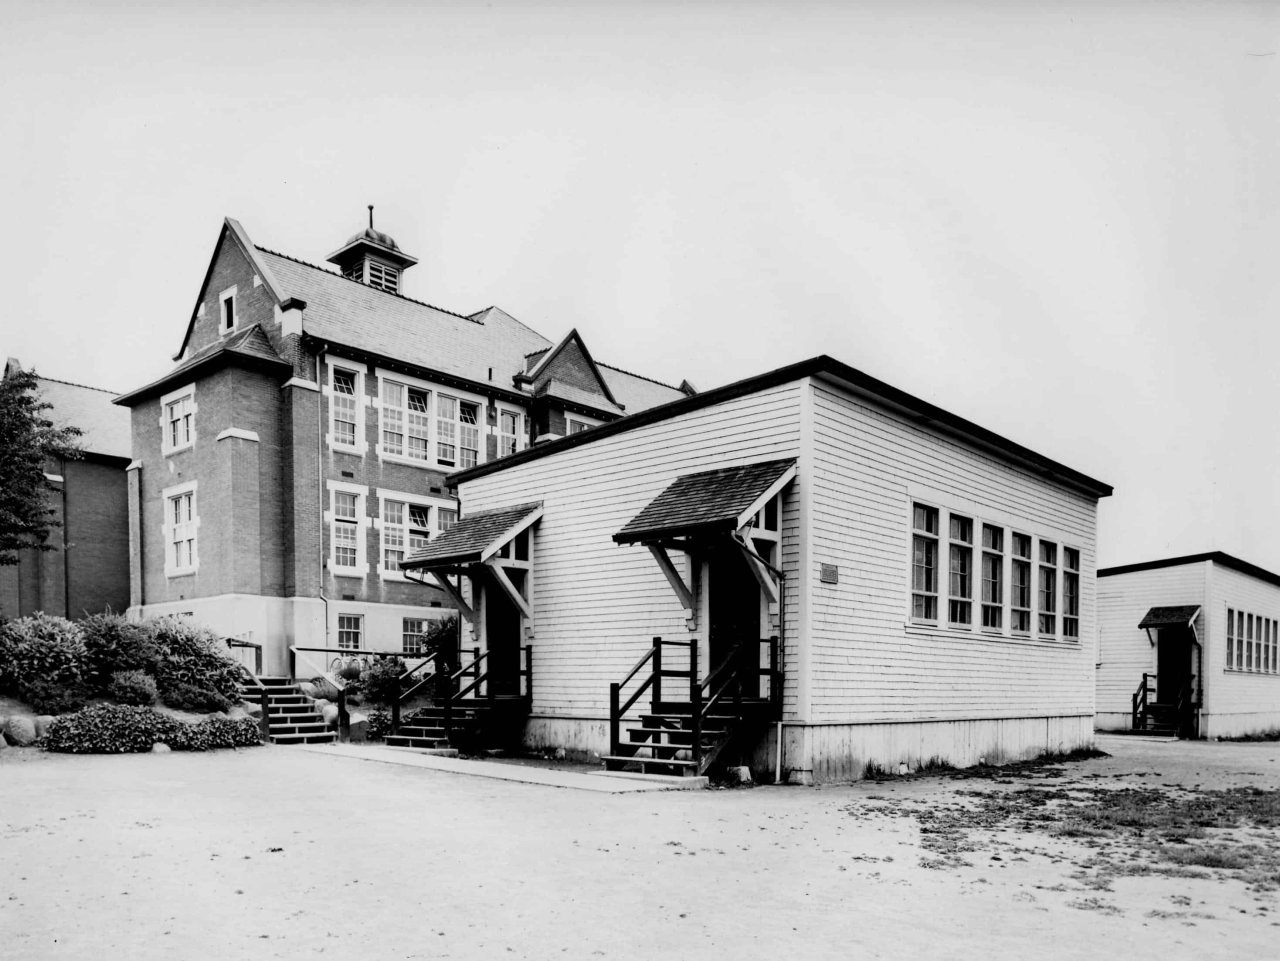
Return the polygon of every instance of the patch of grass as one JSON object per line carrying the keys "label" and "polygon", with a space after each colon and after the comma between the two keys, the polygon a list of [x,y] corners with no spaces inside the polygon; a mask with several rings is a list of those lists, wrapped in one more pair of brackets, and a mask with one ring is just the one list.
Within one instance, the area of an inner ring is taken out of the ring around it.
{"label": "patch of grass", "polygon": [[1240,870],[1253,866],[1254,860],[1248,851],[1225,845],[1198,845],[1171,849],[1164,853],[1165,858],[1177,864],[1223,870]]}

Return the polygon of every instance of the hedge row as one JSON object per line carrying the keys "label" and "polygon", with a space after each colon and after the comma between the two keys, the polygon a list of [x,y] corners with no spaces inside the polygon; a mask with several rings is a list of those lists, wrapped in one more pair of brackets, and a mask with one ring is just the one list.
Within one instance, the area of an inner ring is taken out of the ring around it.
{"label": "hedge row", "polygon": [[100,705],[56,718],[52,723],[43,743],[46,750],[63,753],[90,754],[138,753],[150,751],[155,743],[167,744],[173,750],[193,751],[250,746],[262,743],[259,723],[251,718],[208,718],[196,724],[188,724],[147,707],[115,705]]}

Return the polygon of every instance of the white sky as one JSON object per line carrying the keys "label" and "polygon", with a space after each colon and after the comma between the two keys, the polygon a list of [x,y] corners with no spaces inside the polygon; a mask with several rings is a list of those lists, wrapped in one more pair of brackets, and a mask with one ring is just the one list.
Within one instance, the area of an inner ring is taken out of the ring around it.
{"label": "white sky", "polygon": [[1280,283],[1280,3],[827,3],[259,3],[9,3],[0,8],[0,263],[7,291],[0,350],[46,375],[125,391],[165,372],[177,348],[224,215],[239,218],[256,243],[317,263],[364,224],[366,203],[377,204],[376,223],[422,262],[406,275],[406,294],[463,313],[495,303],[553,339],[577,325],[598,359],[661,379],[708,388],[824,352],[1117,487],[1101,509],[1099,560],[1102,566],[1220,548],[1280,572],[1280,446],[1277,442]]}

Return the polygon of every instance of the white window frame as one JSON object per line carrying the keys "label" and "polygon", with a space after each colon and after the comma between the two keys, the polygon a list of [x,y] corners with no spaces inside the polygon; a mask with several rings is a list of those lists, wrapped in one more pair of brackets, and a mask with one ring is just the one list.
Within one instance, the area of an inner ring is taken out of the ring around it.
{"label": "white window frame", "polygon": [[515,446],[514,453],[526,449],[528,442],[527,414],[522,408],[502,403],[497,403],[497,421],[494,428],[494,435],[496,439],[495,449],[498,457],[504,456],[504,439],[511,436],[503,431],[503,415],[512,415],[516,417]]}
{"label": "white window frame", "polygon": [[[436,399],[439,386],[428,381],[375,367],[377,381],[378,397],[372,402],[377,411],[378,430],[375,453],[380,460],[424,468],[435,467]],[[411,388],[427,394],[426,429],[426,449],[422,460],[408,455],[408,419],[410,412],[407,406],[407,392],[405,407],[395,408],[403,413],[402,432],[405,438],[401,454],[388,451],[384,444],[384,431],[386,427],[386,411],[390,408],[384,402],[387,395],[386,381],[402,385],[407,390]]]}
{"label": "white window frame", "polygon": [[[199,511],[198,482],[195,480],[166,488],[161,492],[163,513],[162,532],[165,559],[164,568],[166,577],[174,577],[190,575],[196,573],[199,567],[199,530],[200,526]],[[191,543],[189,564],[178,566],[174,540],[180,526],[189,526],[191,530],[189,539]],[[171,506],[172,500],[187,496],[191,498],[190,520],[180,525],[174,523]]]}
{"label": "white window frame", "polygon": [[[359,578],[365,577],[368,571],[367,547],[368,515],[368,487],[331,480],[327,482],[329,508],[323,515],[330,545],[327,552],[329,573],[335,576]],[[354,567],[340,566],[336,563],[337,538],[336,533],[338,518],[336,510],[336,496],[340,493],[356,496],[356,563]]]}
{"label": "white window frame", "polygon": [[[403,551],[406,556],[410,553],[409,538],[408,510],[410,506],[424,507],[429,510],[428,539],[432,539],[440,533],[439,510],[444,509],[458,511],[457,500],[427,496],[401,491],[377,488],[375,492],[377,499],[377,515],[373,523],[378,535],[377,573],[380,579],[390,581],[408,581],[402,571],[389,569],[385,564],[386,540],[388,529],[399,525],[404,531]],[[406,504],[405,524],[391,526],[385,519],[384,505],[388,500]]]}
{"label": "white window frame", "polygon": [[601,421],[596,421],[580,416],[573,416],[565,414],[565,436],[571,436],[575,433],[595,427],[600,425]]}
{"label": "white window frame", "polygon": [[[406,655],[420,657],[424,655],[424,645],[429,623],[432,619],[424,616],[417,617],[401,617],[401,624],[402,628],[401,635],[401,652]],[[418,638],[411,651],[410,649],[409,637]],[[418,625],[418,630],[412,632],[407,629],[411,623]]]}
{"label": "white window frame", "polygon": [[461,465],[461,458],[457,455],[462,447],[459,443],[461,423],[459,419],[454,418],[455,433],[451,442],[455,449],[455,456],[451,464],[443,462],[440,456],[440,447],[443,442],[440,432],[440,408],[442,399],[451,399],[477,405],[477,455],[476,466],[487,462],[485,438],[488,432],[487,417],[487,399],[482,396],[463,391],[451,389],[438,389],[435,394],[432,404],[433,446],[431,458],[431,466],[449,473],[464,469]]}
{"label": "white window frame", "polygon": [[[339,649],[350,651],[361,651],[366,650],[365,643],[364,614],[340,613],[337,616],[337,628],[335,634],[335,643]],[[356,646],[352,647],[343,645],[343,634],[352,632],[351,626],[343,624],[344,619],[354,620],[355,624],[354,630],[356,637]]]}
{"label": "white window frame", "polygon": [[[947,625],[954,629],[970,631],[974,629],[974,585],[975,527],[981,530],[974,517],[956,512],[947,512],[946,565],[947,589],[945,594],[947,606]],[[956,521],[967,522],[969,535],[967,541],[957,536],[954,527]],[[954,561],[956,555],[967,556],[968,570],[962,574],[956,569]],[[967,577],[967,593],[955,590],[955,579],[959,576]],[[953,607],[958,607],[967,613],[968,620],[959,620],[952,617]]]}
{"label": "white window frame", "polygon": [[[941,527],[947,515],[937,504],[920,499],[912,499],[909,504],[908,525],[909,529],[907,574],[908,578],[908,620],[912,623],[935,626],[940,623],[940,608],[945,597],[940,590],[942,574],[941,566],[943,557],[941,546],[944,542],[941,536]],[[917,589],[915,582],[915,543],[917,539],[933,543],[933,590]],[[915,526],[915,511],[917,507],[933,512],[937,529],[932,532]],[[915,600],[917,596],[927,601],[933,599],[933,617],[915,614]]]}
{"label": "white window frame", "polygon": [[[234,285],[219,293],[219,305],[217,321],[220,336],[228,336],[239,330],[238,291],[238,286]],[[228,301],[230,303],[232,324],[228,327],[225,322]]]}
{"label": "white window frame", "polygon": [[[197,436],[196,416],[198,409],[196,402],[195,384],[192,383],[161,396],[160,403],[161,453],[165,456],[195,447]],[[190,398],[190,407],[187,415],[190,419],[189,435],[184,442],[174,445],[170,444],[168,409],[170,405],[185,398]]]}
{"label": "white window frame", "polygon": [[[361,364],[325,356],[326,381],[322,389],[327,408],[327,425],[326,444],[332,450],[363,456],[368,448],[365,410],[371,403],[365,392],[365,381],[366,371]],[[355,374],[355,444],[350,444],[338,441],[335,426],[336,418],[334,376],[337,369]]]}

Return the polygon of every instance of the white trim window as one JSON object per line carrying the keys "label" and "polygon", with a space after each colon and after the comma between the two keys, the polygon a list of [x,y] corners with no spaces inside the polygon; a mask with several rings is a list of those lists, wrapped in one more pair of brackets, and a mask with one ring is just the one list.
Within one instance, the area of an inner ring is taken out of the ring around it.
{"label": "white trim window", "polygon": [[442,533],[448,530],[457,524],[459,517],[459,511],[455,508],[437,508],[436,513],[438,531]]}
{"label": "white trim window", "polygon": [[338,575],[361,577],[365,576],[367,564],[365,557],[365,532],[368,521],[365,507],[366,489],[359,486],[329,481],[330,509],[328,516],[330,539],[329,562],[331,573]]}
{"label": "white trim window", "polygon": [[342,650],[357,651],[362,650],[363,634],[363,615],[355,614],[338,614],[337,647]]}
{"label": "white trim window", "polygon": [[480,433],[479,428],[480,404],[440,393],[437,397],[437,449],[436,460],[441,465],[466,469],[478,464]]}
{"label": "white trim window", "polygon": [[238,325],[237,300],[237,286],[233,286],[219,293],[219,310],[218,314],[219,332],[221,336],[225,336],[235,331]]}
{"label": "white trim window", "polygon": [[566,435],[570,436],[587,430],[598,425],[577,419],[572,417],[566,416]]}
{"label": "white trim window", "polygon": [[1040,539],[1039,546],[1038,629],[1039,635],[1050,636],[1056,635],[1057,619],[1057,547],[1055,543]]}
{"label": "white trim window", "polygon": [[430,509],[428,505],[384,498],[382,502],[381,542],[382,550],[379,572],[383,576],[400,573],[400,564],[406,556],[426,546],[431,536],[430,523]]}
{"label": "white trim window", "polygon": [[917,620],[936,621],[938,616],[938,554],[939,512],[937,508],[917,503],[913,505],[912,570],[912,617]]}
{"label": "white trim window", "polygon": [[1028,535],[1014,532],[1012,536],[1011,593],[1011,629],[1013,633],[1026,635],[1031,633],[1032,582],[1031,574],[1032,538]]}
{"label": "white trim window", "polygon": [[190,384],[162,396],[160,425],[161,429],[161,454],[168,455],[194,446],[196,438],[195,416],[197,409],[195,401],[195,384]]}
{"label": "white trim window", "polygon": [[327,383],[323,392],[327,399],[329,410],[329,431],[327,442],[331,448],[362,456],[367,446],[365,437],[362,413],[364,406],[364,375],[357,365],[341,362],[327,361]]}
{"label": "white trim window", "polygon": [[379,456],[391,459],[400,459],[425,465],[428,459],[431,421],[430,412],[430,391],[421,386],[398,380],[382,378],[379,387],[380,431]]}
{"label": "white trim window", "polygon": [[1079,580],[1080,560],[1079,550],[1063,546],[1062,601],[1063,637],[1067,639],[1079,639],[1079,614],[1080,584]]}
{"label": "white trim window", "polygon": [[948,620],[951,625],[968,628],[972,626],[973,562],[973,522],[971,518],[952,513],[949,517],[949,587]]}
{"label": "white trim window", "polygon": [[425,647],[427,618],[402,618],[402,653],[410,655],[420,655],[424,653]]}
{"label": "white trim window", "polygon": [[1004,532],[1003,528],[985,523],[982,528],[983,533],[982,576],[982,611],[981,624],[984,629],[1001,630],[1003,626],[1004,578]]}
{"label": "white trim window", "polygon": [[197,500],[197,482],[192,482],[168,488],[162,492],[164,515],[162,531],[165,548],[165,574],[169,577],[181,576],[195,573],[198,568],[198,531],[200,525]]}
{"label": "white trim window", "polygon": [[497,450],[498,456],[505,456],[516,452],[522,448],[521,440],[522,432],[523,416],[521,412],[500,407],[498,411],[498,441]]}

